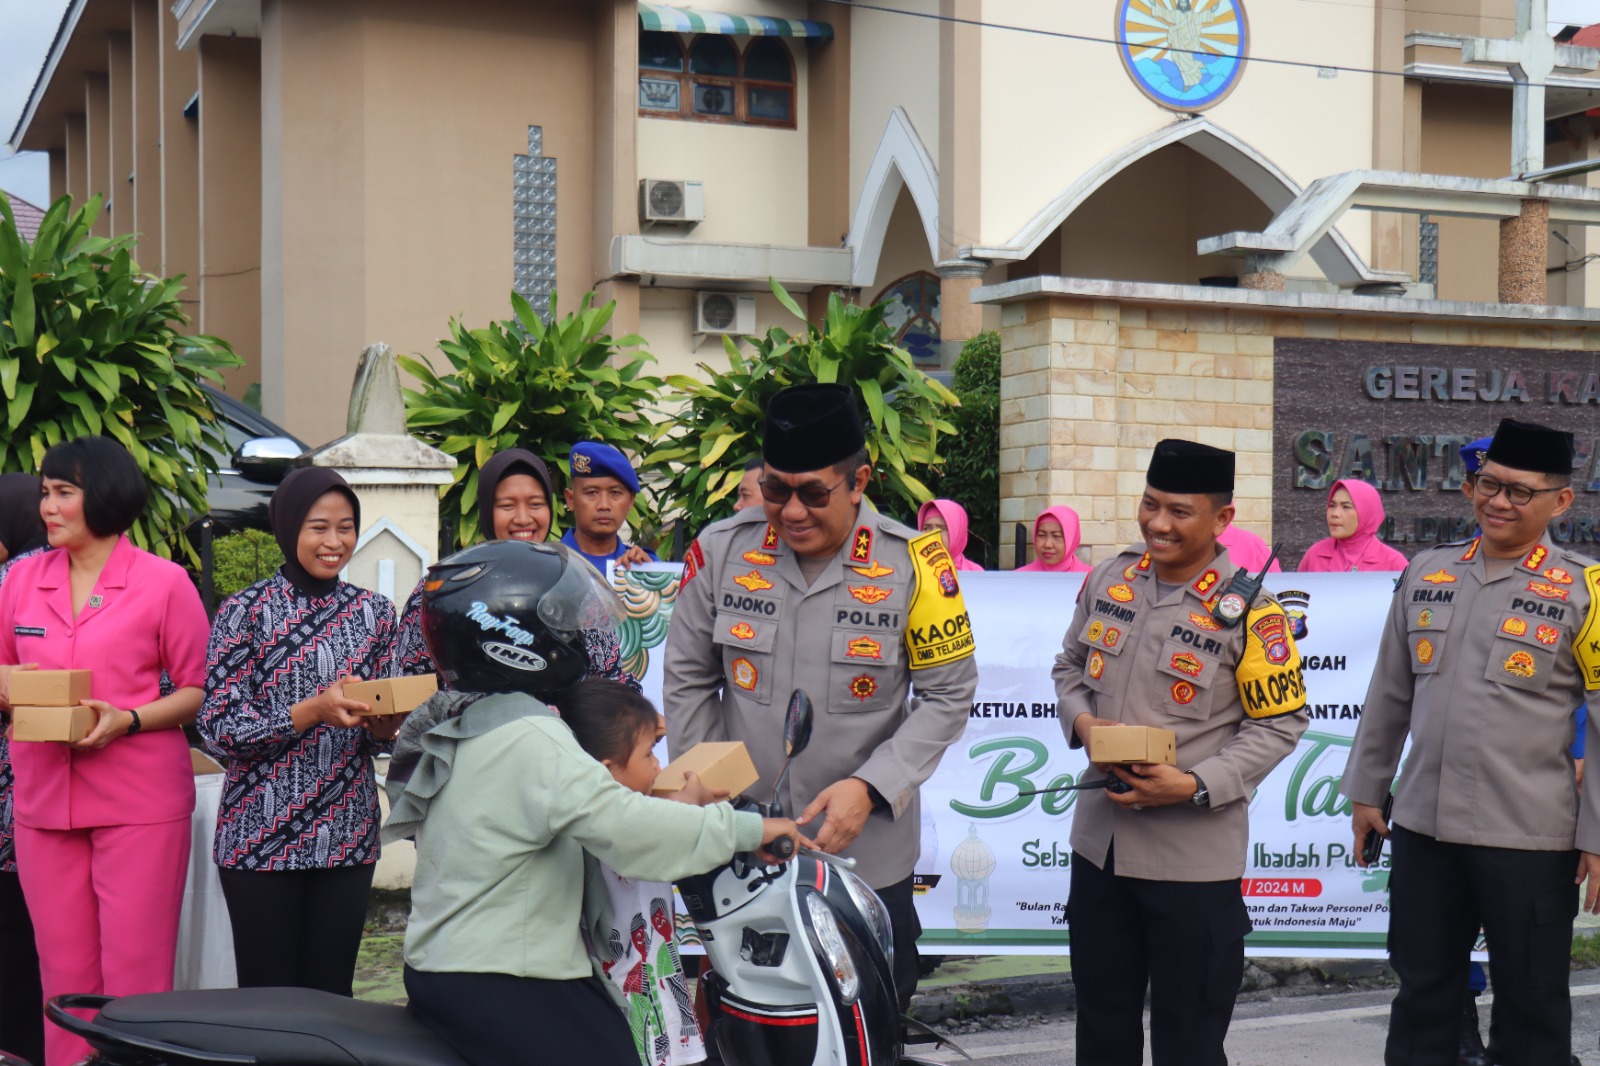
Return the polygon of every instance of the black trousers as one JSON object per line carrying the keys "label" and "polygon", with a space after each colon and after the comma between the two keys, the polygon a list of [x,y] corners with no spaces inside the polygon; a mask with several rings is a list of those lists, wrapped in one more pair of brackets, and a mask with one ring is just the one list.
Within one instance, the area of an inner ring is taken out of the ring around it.
{"label": "black trousers", "polygon": [[1076,1046],[1078,1066],[1139,1066],[1143,1061],[1143,1010],[1147,985],[1150,999],[1152,1060],[1155,1066],[1227,1066],[1224,1042],[1243,973],[1243,939],[1251,928],[1239,880],[1212,882],[1165,882],[1115,876],[1113,854],[1104,871],[1078,855],[1072,856],[1068,913],[1072,972],[1077,999]]}
{"label": "black trousers", "polygon": [[219,869],[220,883],[229,909],[239,987],[304,987],[352,997],[354,976],[375,865],[366,865],[307,871],[246,871]]}
{"label": "black trousers", "polygon": [[406,966],[403,979],[409,999],[408,1010],[473,1066],[517,1066],[521,1064],[581,1064],[585,1066],[640,1066],[627,1019],[596,979],[550,980],[491,973],[438,973],[418,971]]}
{"label": "black trousers", "polygon": [[919,953],[916,942],[923,930],[914,905],[913,878],[909,878],[876,891],[888,911],[895,948],[894,978],[901,1012],[907,1012],[920,977]]}
{"label": "black trousers", "polygon": [[17,873],[0,873],[0,1050],[36,1063],[44,1063],[44,1026],[40,969],[33,928]]}
{"label": "black trousers", "polygon": [[1531,851],[1444,843],[1395,825],[1393,830],[1388,949],[1401,986],[1392,1007],[1385,1057],[1385,1066],[1456,1066],[1461,1012],[1467,989],[1469,953],[1481,924],[1486,937],[1495,991],[1494,1017],[1500,1062],[1506,1066],[1537,1066],[1568,1062],[1571,1052],[1571,1009],[1568,989],[1572,930],[1579,899],[1573,880],[1578,860],[1577,851]]}

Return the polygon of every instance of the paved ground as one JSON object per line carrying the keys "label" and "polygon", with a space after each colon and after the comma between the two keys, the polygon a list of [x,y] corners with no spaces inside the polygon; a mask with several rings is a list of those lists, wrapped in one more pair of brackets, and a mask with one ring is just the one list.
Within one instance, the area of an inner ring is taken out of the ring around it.
{"label": "paved ground", "polygon": [[[1381,1063],[1388,1007],[1393,992],[1387,990],[1264,999],[1239,1004],[1227,1046],[1233,1066],[1352,1066]],[[972,1059],[984,1066],[1074,1066],[1071,1017],[957,1037]],[[1574,1050],[1589,1063],[1600,1063],[1596,1040],[1600,1037],[1600,971],[1584,971],[1573,974]],[[962,1061],[958,1055],[945,1051],[919,1054],[939,1062],[954,1063]],[[1481,1009],[1486,1011],[1489,997],[1483,997]]]}

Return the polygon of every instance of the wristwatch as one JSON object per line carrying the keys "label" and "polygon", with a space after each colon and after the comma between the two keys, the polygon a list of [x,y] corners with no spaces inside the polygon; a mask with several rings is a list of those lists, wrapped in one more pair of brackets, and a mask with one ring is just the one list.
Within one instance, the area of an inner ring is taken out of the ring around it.
{"label": "wristwatch", "polygon": [[130,736],[139,733],[142,728],[142,720],[137,710],[129,709],[128,712],[132,717],[132,721],[125,735]]}
{"label": "wristwatch", "polygon": [[1203,780],[1193,771],[1187,771],[1189,775],[1194,778],[1197,787],[1195,793],[1191,796],[1191,801],[1196,807],[1209,808],[1209,792]]}

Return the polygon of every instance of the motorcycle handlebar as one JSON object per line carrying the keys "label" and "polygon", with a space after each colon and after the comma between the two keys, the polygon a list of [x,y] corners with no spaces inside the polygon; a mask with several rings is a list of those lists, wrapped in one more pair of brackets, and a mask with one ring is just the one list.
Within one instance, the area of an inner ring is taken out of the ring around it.
{"label": "motorcycle handlebar", "polygon": [[792,837],[785,836],[775,839],[768,849],[772,856],[781,861],[788,861],[795,853],[796,845]]}

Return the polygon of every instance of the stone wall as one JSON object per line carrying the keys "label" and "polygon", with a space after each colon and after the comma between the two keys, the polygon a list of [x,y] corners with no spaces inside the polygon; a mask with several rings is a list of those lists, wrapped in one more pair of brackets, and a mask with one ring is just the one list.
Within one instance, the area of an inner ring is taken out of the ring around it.
{"label": "stone wall", "polygon": [[1261,292],[1045,278],[979,290],[977,300],[1002,304],[1002,389],[1000,465],[1001,566],[1013,566],[1012,523],[1030,523],[1043,507],[1064,503],[1082,517],[1082,560],[1095,563],[1140,540],[1137,506],[1151,449],[1161,437],[1183,437],[1237,452],[1236,521],[1270,541],[1273,515],[1274,344],[1278,337],[1517,348],[1600,349],[1592,310]]}

